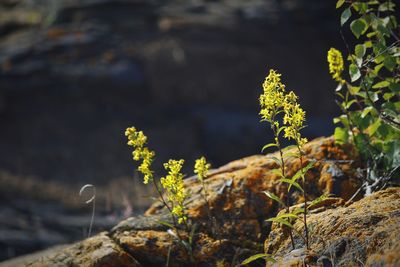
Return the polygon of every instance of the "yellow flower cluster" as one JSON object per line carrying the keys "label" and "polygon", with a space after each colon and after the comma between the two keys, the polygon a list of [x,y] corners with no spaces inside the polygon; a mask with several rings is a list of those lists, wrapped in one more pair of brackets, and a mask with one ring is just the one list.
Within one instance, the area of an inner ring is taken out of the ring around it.
{"label": "yellow flower cluster", "polygon": [[343,73],[344,67],[344,63],[342,55],[340,51],[334,48],[330,48],[327,55],[327,59],[329,64],[329,71],[332,76],[333,79],[338,82],[344,85],[345,81],[341,76],[342,71]]}
{"label": "yellow flower cluster", "polygon": [[187,194],[185,191],[183,180],[183,176],[184,176],[181,172],[182,167],[184,163],[184,160],[170,160],[166,163],[164,163],[164,168],[169,172],[166,176],[161,178],[161,184],[167,193],[168,200],[172,205],[172,214],[178,217],[178,224],[186,221],[185,209],[184,202],[187,198]]}
{"label": "yellow flower cluster", "polygon": [[146,147],[147,138],[142,131],[137,131],[135,127],[126,128],[125,135],[128,139],[128,145],[133,147],[134,151],[132,152],[133,160],[137,161],[142,160],[142,162],[138,169],[144,176],[144,184],[146,184],[153,179],[153,173],[151,170],[151,165],[154,159],[155,153],[151,151]]}
{"label": "yellow flower cluster", "polygon": [[194,169],[194,173],[198,175],[198,179],[201,181],[205,180],[204,179],[208,174],[209,168],[212,166],[208,163],[207,162],[205,157],[201,157],[201,158],[196,160],[195,163]]}
{"label": "yellow flower cluster", "polygon": [[273,122],[275,116],[281,108],[283,104],[284,100],[284,96],[285,86],[281,81],[280,74],[274,70],[270,70],[269,74],[266,78],[263,84],[263,94],[259,98],[261,109],[260,114],[263,121]]}
{"label": "yellow flower cluster", "polygon": [[290,140],[291,139],[295,140],[300,147],[306,143],[307,139],[301,137],[300,131],[303,127],[303,124],[305,120],[305,112],[300,106],[297,102],[298,98],[294,92],[290,91],[286,96],[285,94],[285,100],[283,106],[284,112],[284,116],[283,121],[286,126],[284,129],[284,137]]}
{"label": "yellow flower cluster", "polygon": [[[303,124],[305,120],[305,112],[297,102],[298,98],[293,91],[286,93],[285,86],[281,81],[280,74],[274,70],[270,70],[269,74],[266,78],[263,84],[263,94],[259,97],[261,109],[260,113],[263,121],[267,121],[271,123],[275,129],[279,129],[280,124],[276,116],[277,115],[282,112],[284,113],[283,121],[284,127],[284,137],[288,139],[294,139],[299,146],[304,145],[307,141],[307,139],[301,137],[300,131],[303,127]],[[277,144],[278,138],[276,135],[275,141]]]}

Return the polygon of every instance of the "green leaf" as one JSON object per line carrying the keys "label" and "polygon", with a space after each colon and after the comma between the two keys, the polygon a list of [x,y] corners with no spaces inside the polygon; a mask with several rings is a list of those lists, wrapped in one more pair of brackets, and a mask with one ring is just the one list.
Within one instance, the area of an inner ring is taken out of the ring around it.
{"label": "green leaf", "polygon": [[273,169],[269,171],[274,174],[275,174],[280,177],[283,177],[282,170],[280,169]]}
{"label": "green leaf", "polygon": [[285,178],[281,178],[280,181],[285,183],[289,184],[288,191],[289,192],[292,186],[296,187],[298,189],[302,192],[304,192],[303,188],[300,186],[301,185],[297,183],[297,182],[290,179]]}
{"label": "green leaf", "polygon": [[349,74],[351,78],[351,82],[354,82],[358,80],[361,76],[360,70],[359,69],[355,64],[351,64],[349,67]]}
{"label": "green leaf", "polygon": [[274,217],[275,218],[270,218],[265,221],[277,222],[276,223],[282,224],[290,228],[293,228],[293,225],[288,221],[286,219]]}
{"label": "green leaf", "polygon": [[364,45],[362,44],[357,44],[355,47],[355,54],[357,58],[363,58],[364,54],[365,56],[366,49]]}
{"label": "green leaf", "polygon": [[268,197],[275,201],[279,203],[283,206],[285,207],[286,206],[280,198],[274,194],[268,191],[264,191],[262,192],[268,196],[266,197]]}
{"label": "green leaf", "polygon": [[281,159],[278,158],[274,156],[269,157],[276,163],[279,165],[277,166],[281,166],[282,162]]}
{"label": "green leaf", "polygon": [[345,0],[338,0],[336,4],[336,8],[340,8],[345,2]]}
{"label": "green leaf", "polygon": [[292,180],[296,181],[299,178],[303,176],[303,174],[305,175],[308,171],[309,170],[313,167],[316,161],[310,161],[306,166],[298,170],[294,176],[293,174]]}
{"label": "green leaf", "polygon": [[361,114],[361,118],[365,118],[365,116],[369,114],[374,108],[372,106],[368,106],[365,108],[364,109]]}
{"label": "green leaf", "polygon": [[264,145],[261,151],[262,152],[266,149],[270,147],[277,147],[279,146],[275,143],[270,143],[265,145]]}
{"label": "green leaf", "polygon": [[172,229],[176,228],[175,227],[174,225],[168,222],[164,221],[158,221],[159,224],[166,226]]}
{"label": "green leaf", "polygon": [[373,89],[388,87],[390,84],[390,82],[386,81],[383,81],[379,82],[372,86],[372,88],[375,88]]}
{"label": "green leaf", "polygon": [[356,37],[358,39],[361,35],[365,33],[368,27],[368,25],[366,21],[364,19],[360,18],[355,20],[350,24],[350,28],[352,32]]}
{"label": "green leaf", "polygon": [[360,91],[360,87],[358,86],[353,86],[349,84],[348,85],[348,91],[351,92],[349,93],[353,95],[359,92]]}
{"label": "green leaf", "polygon": [[390,71],[394,71],[393,70],[396,65],[396,61],[394,57],[388,56],[384,59],[383,63],[386,68]]}
{"label": "green leaf", "polygon": [[297,220],[298,216],[295,214],[291,213],[285,213],[280,215],[276,218],[296,218]]}
{"label": "green leaf", "polygon": [[332,196],[330,195],[332,194],[324,194],[315,199],[308,205],[308,210],[311,207],[316,205],[320,203],[326,199]]}
{"label": "green leaf", "polygon": [[394,83],[390,84],[389,88],[392,92],[397,93],[399,93],[400,91],[400,83]]}
{"label": "green leaf", "polygon": [[341,22],[341,26],[343,26],[348,20],[351,16],[351,12],[350,8],[347,8],[342,12],[340,22]]}
{"label": "green leaf", "polygon": [[347,143],[349,136],[347,129],[339,127],[336,127],[334,133],[335,142],[339,144],[342,144]]}
{"label": "green leaf", "polygon": [[241,265],[245,265],[250,263],[259,259],[263,259],[267,261],[270,261],[275,262],[275,261],[270,254],[260,253],[262,254],[256,254],[244,260],[241,264]]}
{"label": "green leaf", "polygon": [[366,129],[365,132],[371,136],[374,135],[374,134],[377,130],[381,124],[381,121],[382,120],[378,119]]}

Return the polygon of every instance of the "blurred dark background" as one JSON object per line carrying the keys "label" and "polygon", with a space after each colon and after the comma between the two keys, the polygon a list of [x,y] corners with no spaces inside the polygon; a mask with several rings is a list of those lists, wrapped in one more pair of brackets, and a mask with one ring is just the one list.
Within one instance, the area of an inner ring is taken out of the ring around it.
{"label": "blurred dark background", "polygon": [[157,169],[169,158],[186,158],[186,172],[189,176],[195,159],[204,154],[215,167],[245,156],[260,153],[260,148],[271,139],[268,125],[259,123],[258,97],[262,90],[261,85],[269,69],[273,68],[282,73],[287,89],[296,91],[307,114],[308,126],[303,132],[309,139],[333,133],[332,119],[338,111],[333,100],[335,84],[329,76],[326,60],[326,52],[331,46],[343,48],[339,32],[339,13],[335,9],[335,0],[133,0],[0,0],[0,259],[2,260],[55,244],[69,242],[85,237],[91,208],[78,195],[80,187],[87,183],[96,184],[98,201],[95,229],[100,230],[111,226],[122,217],[142,212],[149,202],[142,196],[152,193],[141,186],[140,176],[135,175],[130,150],[126,145],[124,129],[133,125],[145,131],[150,140],[149,144],[157,153]]}

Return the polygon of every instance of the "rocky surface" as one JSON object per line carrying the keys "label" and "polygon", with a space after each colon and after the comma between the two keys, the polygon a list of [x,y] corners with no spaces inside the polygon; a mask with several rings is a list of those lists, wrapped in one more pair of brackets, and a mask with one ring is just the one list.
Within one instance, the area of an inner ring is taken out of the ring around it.
{"label": "rocky surface", "polygon": [[[348,206],[344,206],[344,202],[333,205],[326,205],[323,210],[312,211],[307,220],[310,227],[310,251],[303,250],[304,244],[301,238],[295,236],[296,250],[292,251],[290,241],[280,227],[274,226],[265,243],[266,251],[275,255],[277,262],[274,266],[302,266],[304,261],[311,266],[400,266],[400,188],[389,188],[366,197]],[[304,229],[302,223],[298,222],[293,227],[301,233]]]}
{"label": "rocky surface", "polygon": [[[145,216],[133,217],[119,223],[110,232],[105,232],[33,261],[30,266],[47,266],[57,264],[75,266],[82,264],[89,266],[112,266],[117,259],[120,264],[130,266],[162,266],[170,258],[170,266],[185,266],[189,264],[200,266],[234,266],[247,257],[263,250],[262,245],[265,239],[265,250],[275,255],[278,266],[301,265],[303,260],[312,266],[357,266],[361,263],[366,266],[396,266],[400,258],[397,249],[400,244],[398,229],[400,217],[400,188],[389,188],[364,198],[358,197],[355,202],[345,202],[350,198],[360,185],[356,170],[358,163],[351,147],[341,147],[334,145],[332,138],[319,138],[305,145],[306,159],[317,159],[317,164],[306,177],[311,199],[323,193],[331,193],[336,196],[327,199],[311,210],[309,217],[311,250],[305,252],[301,237],[295,236],[296,250],[291,251],[288,238],[277,225],[264,224],[264,220],[276,214],[278,207],[260,192],[264,190],[273,191],[278,195],[283,193],[286,189],[271,171],[276,165],[271,158],[274,154],[248,157],[231,163],[213,171],[206,181],[210,194],[209,199],[212,216],[216,218],[216,223],[210,226],[204,202],[199,195],[199,185],[194,176],[184,182],[192,190],[192,197],[188,202],[190,221],[196,222],[197,228],[193,237],[193,245],[190,254],[186,246],[177,241],[176,234],[168,232],[170,217],[164,209],[155,204],[146,212]],[[292,158],[287,162],[292,173],[299,167],[299,162]],[[301,197],[294,193],[291,200],[293,204],[301,201]],[[187,232],[182,229],[178,231],[183,239],[189,238]],[[295,228],[301,231],[301,223],[296,223]]]}

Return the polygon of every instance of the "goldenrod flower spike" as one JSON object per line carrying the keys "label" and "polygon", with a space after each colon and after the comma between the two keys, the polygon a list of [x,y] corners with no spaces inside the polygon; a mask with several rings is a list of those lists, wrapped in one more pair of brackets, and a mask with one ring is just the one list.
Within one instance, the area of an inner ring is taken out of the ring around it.
{"label": "goldenrod flower spike", "polygon": [[164,163],[164,167],[168,172],[168,174],[160,179],[162,187],[164,188],[167,194],[168,200],[171,204],[172,208],[172,214],[178,218],[178,223],[182,223],[186,221],[187,218],[185,212],[185,207],[184,202],[187,198],[187,194],[185,191],[183,180],[184,175],[180,172],[184,163],[184,160],[169,160],[168,163]]}
{"label": "goldenrod flower spike", "polygon": [[269,74],[266,78],[263,84],[263,93],[260,97],[259,100],[261,108],[260,114],[263,120],[273,123],[274,117],[278,112],[281,108],[284,100],[284,96],[285,86],[281,81],[280,77],[281,75],[274,70],[270,70]]}
{"label": "goldenrod flower spike", "polygon": [[341,73],[343,72],[344,68],[344,63],[342,55],[340,51],[334,48],[330,48],[327,55],[327,59],[329,64],[329,71],[332,76],[333,79],[341,84],[345,84],[345,80],[341,77]]}
{"label": "goldenrod flower spike", "polygon": [[151,170],[151,165],[155,156],[155,152],[151,151],[145,146],[147,142],[147,138],[142,131],[137,131],[135,127],[131,127],[126,129],[125,134],[128,139],[128,145],[133,147],[134,151],[132,152],[132,156],[134,161],[138,161],[142,160],[142,162],[138,169],[144,176],[144,180],[142,181],[146,184],[153,179],[153,173]]}
{"label": "goldenrod flower spike", "polygon": [[300,131],[305,121],[305,112],[300,106],[297,102],[298,98],[293,91],[291,91],[285,96],[285,100],[283,105],[284,107],[284,116],[283,121],[286,126],[284,130],[284,137],[290,140],[291,139],[295,140],[300,147],[306,143],[307,139],[301,137]]}
{"label": "goldenrod flower spike", "polygon": [[201,181],[205,180],[204,179],[208,174],[209,168],[212,166],[206,161],[205,157],[201,157],[201,158],[196,160],[195,163],[194,169],[194,173],[198,175],[198,179]]}

